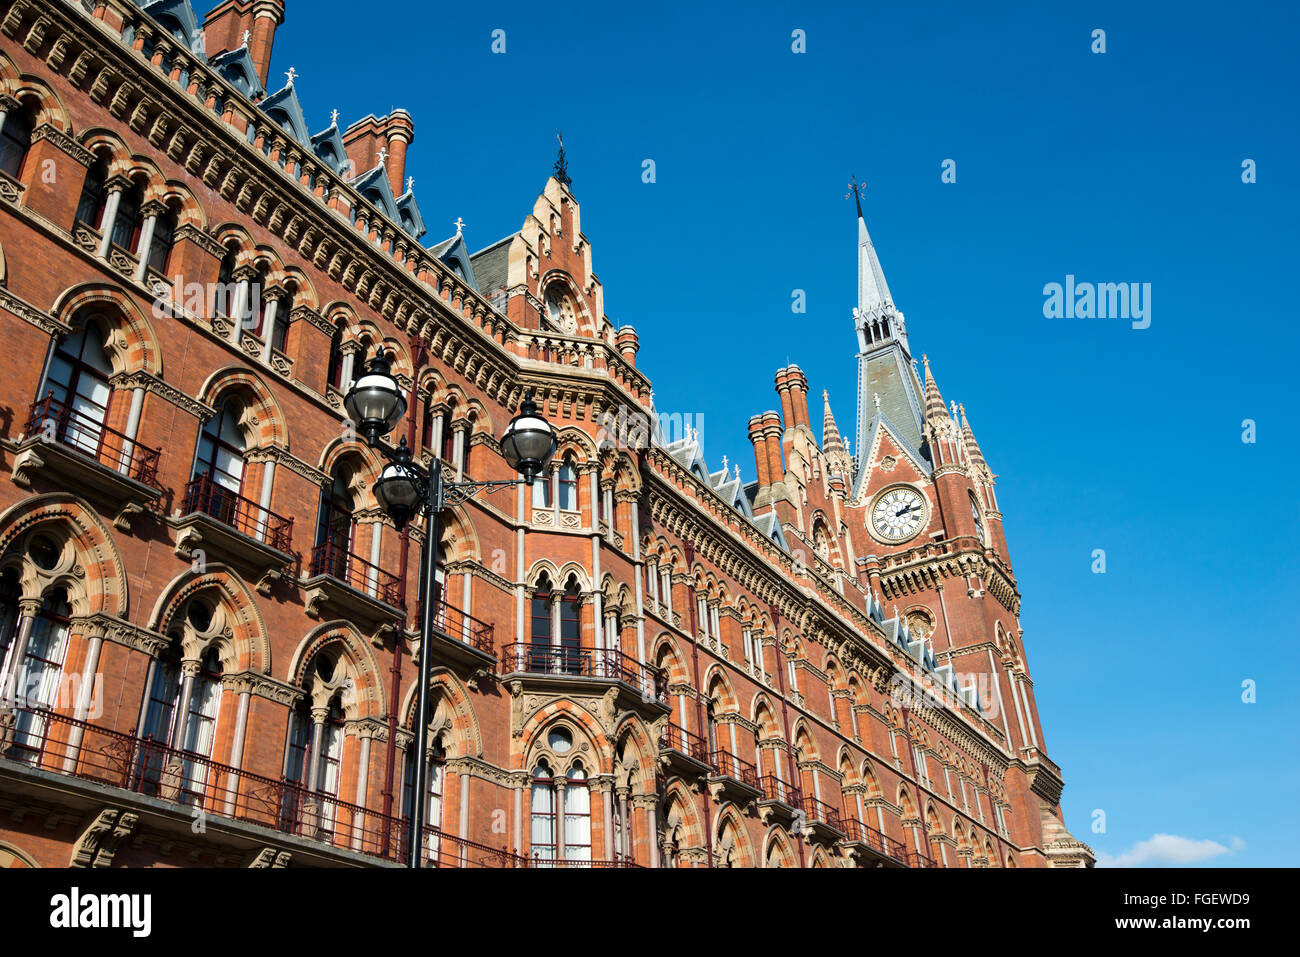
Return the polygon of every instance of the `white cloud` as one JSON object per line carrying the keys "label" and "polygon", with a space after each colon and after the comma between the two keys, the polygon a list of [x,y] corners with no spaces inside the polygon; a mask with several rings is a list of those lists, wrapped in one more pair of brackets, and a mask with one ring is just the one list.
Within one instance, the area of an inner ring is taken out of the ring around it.
{"label": "white cloud", "polygon": [[1113,857],[1103,852],[1097,855],[1097,867],[1173,867],[1203,863],[1215,857],[1239,851],[1245,847],[1245,842],[1239,837],[1232,838],[1230,848],[1211,840],[1196,840],[1171,834],[1155,834],[1151,838],[1139,842],[1125,852]]}

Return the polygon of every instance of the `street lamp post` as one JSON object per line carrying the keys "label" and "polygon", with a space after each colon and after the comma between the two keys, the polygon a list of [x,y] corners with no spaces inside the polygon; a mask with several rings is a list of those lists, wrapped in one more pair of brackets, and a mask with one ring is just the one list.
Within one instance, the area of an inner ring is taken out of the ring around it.
{"label": "street lamp post", "polygon": [[417,515],[427,515],[426,536],[421,550],[422,604],[417,695],[415,772],[408,866],[418,870],[421,861],[428,786],[428,703],[431,674],[431,641],[435,613],[434,597],[440,512],[445,508],[465,501],[481,490],[490,492],[522,484],[531,486],[535,477],[545,469],[555,451],[557,439],[553,429],[538,410],[530,392],[526,394],[518,413],[507,425],[500,444],[504,460],[523,478],[509,480],[448,482],[442,475],[442,461],[435,455],[427,471],[414,463],[404,436],[395,449],[382,442],[406,412],[407,402],[391,372],[391,358],[380,348],[361,376],[352,383],[344,400],[345,409],[371,447],[381,452],[388,463],[373,487],[377,501],[401,531]]}

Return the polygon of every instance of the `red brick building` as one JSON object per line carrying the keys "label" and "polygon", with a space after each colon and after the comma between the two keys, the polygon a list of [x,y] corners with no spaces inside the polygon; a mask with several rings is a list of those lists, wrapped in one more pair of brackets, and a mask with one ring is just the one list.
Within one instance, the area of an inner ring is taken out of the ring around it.
{"label": "red brick building", "polygon": [[[962,408],[948,410],[927,365],[922,382],[859,209],[859,404],[855,459],[824,402],[820,442],[812,424],[807,378],[793,365],[776,373],[780,408],[751,418],[756,480],[705,466],[696,434],[656,415],[633,328],[612,326],[562,160],[517,232],[472,254],[461,232],[430,248],[404,162],[416,128],[405,110],[311,133],[292,85],[267,75],[284,0],[226,0],[199,21],[187,0],[0,0],[0,348],[9,369],[0,385],[0,638],[6,689],[0,713],[0,864],[11,866],[363,866],[401,863],[410,806],[416,655],[430,655],[433,671],[427,862],[444,866],[1085,866],[1093,859],[1060,820],[1061,773],[1047,755],[1017,618],[1019,601],[990,472]],[[376,504],[372,486],[382,462],[345,421],[341,397],[366,356],[383,347],[412,402],[399,434],[455,478],[511,479],[497,441],[526,391],[532,390],[561,439],[551,471],[535,485],[471,498],[443,515],[435,638],[422,649],[417,632],[419,525],[402,534]]]}

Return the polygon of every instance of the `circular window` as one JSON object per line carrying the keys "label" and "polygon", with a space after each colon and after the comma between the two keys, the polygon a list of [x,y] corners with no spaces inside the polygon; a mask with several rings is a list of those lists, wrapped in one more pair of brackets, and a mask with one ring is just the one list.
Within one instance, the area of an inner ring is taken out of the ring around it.
{"label": "circular window", "polygon": [[43,535],[32,538],[29,547],[29,554],[33,562],[40,568],[47,571],[54,569],[58,562],[61,550],[52,539]]}
{"label": "circular window", "polygon": [[562,754],[566,753],[572,749],[573,741],[571,734],[565,729],[561,728],[556,728],[549,733],[547,740],[548,745],[553,752],[557,754]]}
{"label": "circular window", "polygon": [[205,632],[211,627],[213,614],[212,609],[206,602],[195,600],[190,602],[187,611],[187,619],[190,625],[198,632]]}

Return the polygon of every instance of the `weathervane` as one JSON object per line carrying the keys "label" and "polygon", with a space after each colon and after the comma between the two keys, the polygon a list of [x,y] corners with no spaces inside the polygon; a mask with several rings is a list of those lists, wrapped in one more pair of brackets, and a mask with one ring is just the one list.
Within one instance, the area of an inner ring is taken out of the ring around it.
{"label": "weathervane", "polygon": [[844,198],[847,199],[851,197],[855,198],[859,218],[862,218],[861,202],[860,200],[861,194],[866,188],[865,183],[856,182],[856,176],[852,175],[848,185],[849,191]]}
{"label": "weathervane", "polygon": [[563,186],[571,186],[571,180],[567,171],[567,163],[561,131],[557,130],[558,154],[553,170],[555,179]]}

